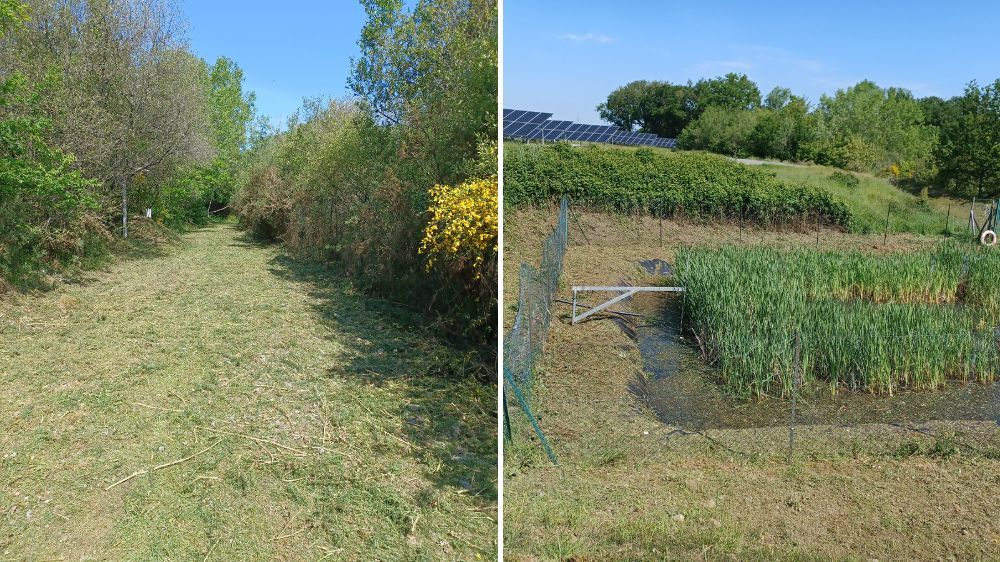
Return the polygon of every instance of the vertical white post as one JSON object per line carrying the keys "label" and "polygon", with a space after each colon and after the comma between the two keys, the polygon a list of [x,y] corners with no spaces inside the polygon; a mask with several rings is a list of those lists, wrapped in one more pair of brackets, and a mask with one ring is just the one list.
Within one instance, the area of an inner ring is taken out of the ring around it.
{"label": "vertical white post", "polygon": [[573,296],[572,315],[571,325],[575,325],[576,321],[577,290],[574,288],[573,292]]}
{"label": "vertical white post", "polygon": [[124,239],[128,237],[128,226],[127,203],[128,205],[127,196],[127,184],[125,180],[122,180],[122,221],[123,229],[122,233]]}

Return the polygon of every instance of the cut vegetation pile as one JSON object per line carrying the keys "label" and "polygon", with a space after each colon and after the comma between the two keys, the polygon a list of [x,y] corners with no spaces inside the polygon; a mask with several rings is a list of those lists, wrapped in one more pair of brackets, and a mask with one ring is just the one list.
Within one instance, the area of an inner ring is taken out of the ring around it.
{"label": "cut vegetation pile", "polygon": [[574,202],[599,210],[623,213],[647,213],[662,217],[683,216],[740,220],[770,225],[819,224],[847,228],[852,224],[852,211],[840,199],[821,189],[803,184],[794,185],[779,180],[771,173],[749,167],[721,157],[698,153],[669,153],[646,149],[630,150],[601,148],[596,146],[574,147],[564,143],[544,146],[536,146],[511,143],[505,146],[504,165],[505,176],[504,195],[506,208],[547,203],[563,195],[569,195]]}
{"label": "cut vegetation pile", "polygon": [[786,251],[764,248],[681,249],[678,253],[678,282],[686,287],[685,308],[686,328],[694,334],[705,358],[717,366],[724,385],[738,395],[789,395],[793,387],[796,335],[800,333],[803,384],[827,385],[833,393],[844,387],[889,394],[901,388],[935,389],[950,380],[989,382],[997,379],[1000,361],[996,327],[1000,321],[1000,253],[952,244],[943,244],[935,250],[879,256],[855,252]]}

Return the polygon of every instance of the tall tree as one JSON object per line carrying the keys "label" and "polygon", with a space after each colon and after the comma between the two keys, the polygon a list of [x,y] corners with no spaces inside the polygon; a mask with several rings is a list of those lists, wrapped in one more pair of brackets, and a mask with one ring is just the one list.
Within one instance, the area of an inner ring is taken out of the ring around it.
{"label": "tall tree", "polygon": [[415,156],[409,162],[431,183],[452,183],[466,173],[480,141],[496,137],[498,81],[497,76],[497,4],[495,0],[443,0],[418,2],[410,12],[405,9],[402,0],[361,0],[369,18],[358,42],[360,53],[348,82],[352,91],[366,102],[379,122],[386,125],[407,125],[401,132],[405,138],[405,153]]}
{"label": "tall tree", "polygon": [[180,15],[171,0],[31,0],[31,19],[27,32],[8,48],[4,58],[38,82],[55,73],[59,84],[43,102],[53,124],[52,139],[58,146],[76,155],[83,171],[121,195],[123,233],[127,233],[128,188],[134,181],[161,178],[170,174],[180,162],[207,161],[213,152],[206,124],[207,87],[201,61],[186,51]]}
{"label": "tall tree", "polygon": [[693,118],[694,99],[691,87],[664,82],[639,80],[632,82],[615,90],[597,108],[602,119],[629,131],[637,127],[643,132],[651,133],[670,138],[677,137]]}
{"label": "tall tree", "polygon": [[761,94],[757,85],[744,74],[729,73],[724,76],[711,79],[702,79],[693,85],[695,105],[695,113],[699,115],[710,107],[715,107],[728,110],[753,110],[761,107]]}
{"label": "tall tree", "polygon": [[862,162],[864,167],[887,169],[893,164],[914,168],[929,167],[938,136],[936,128],[925,124],[922,108],[909,91],[899,88],[881,88],[873,82],[865,80],[845,90],[838,90],[834,96],[822,96],[817,111],[822,121],[821,141],[827,147],[822,150],[832,164],[845,167],[851,162]]}
{"label": "tall tree", "polygon": [[758,118],[751,137],[754,155],[766,158],[776,158],[786,160],[796,160],[805,158],[803,148],[814,139],[815,133],[814,119],[809,113],[808,105],[804,98],[792,95],[786,90],[778,96],[773,95],[780,89],[776,87],[769,96],[765,107],[758,110]]}
{"label": "tall tree", "polygon": [[218,157],[230,170],[239,164],[248,142],[255,115],[255,105],[256,97],[254,92],[244,92],[244,72],[233,60],[221,56],[209,69],[210,92],[209,97],[209,115],[213,131],[214,143],[218,153]]}
{"label": "tall tree", "polygon": [[791,102],[794,97],[790,89],[776,85],[766,96],[764,102],[763,107],[774,110],[783,108]]}
{"label": "tall tree", "polygon": [[957,99],[957,118],[945,121],[942,131],[942,142],[940,152],[940,164],[942,176],[955,182],[962,192],[979,198],[1000,196],[1000,78],[992,83],[981,87],[974,81],[967,85],[963,96]]}

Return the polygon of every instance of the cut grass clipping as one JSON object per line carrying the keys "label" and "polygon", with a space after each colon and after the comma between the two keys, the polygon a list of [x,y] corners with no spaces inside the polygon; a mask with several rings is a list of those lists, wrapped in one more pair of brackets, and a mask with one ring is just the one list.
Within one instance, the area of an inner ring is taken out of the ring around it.
{"label": "cut grass clipping", "polygon": [[1000,323],[1000,252],[943,244],[932,250],[876,257],[858,252],[840,253],[802,249],[785,251],[761,247],[709,249],[684,248],[678,251],[678,283],[686,287],[685,308],[686,329],[694,335],[705,359],[717,367],[724,385],[735,394],[745,396],[789,396],[793,388],[796,332],[801,336],[802,385],[827,385],[832,393],[847,387],[878,393],[891,393],[901,388],[936,389],[950,381],[996,381],[999,361],[997,328]]}

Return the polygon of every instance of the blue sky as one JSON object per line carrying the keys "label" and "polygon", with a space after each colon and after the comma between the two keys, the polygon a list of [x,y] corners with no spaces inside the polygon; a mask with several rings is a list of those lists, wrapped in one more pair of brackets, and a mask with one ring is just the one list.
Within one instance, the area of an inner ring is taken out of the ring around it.
{"label": "blue sky", "polygon": [[894,2],[871,0],[864,2],[806,2],[632,1],[608,2],[504,0],[504,107],[554,112],[554,118],[590,123],[600,123],[595,108],[614,88],[636,79],[665,80],[676,83],[735,72],[748,74],[765,94],[776,85],[786,86],[815,103],[820,96],[869,78],[880,85],[905,87],[919,97],[934,95],[945,97],[961,94],[965,84],[974,78],[982,84],[1000,78],[1000,42],[996,41],[995,28],[1000,19],[1000,3],[976,2]]}
{"label": "blue sky", "polygon": [[300,107],[303,97],[321,96],[338,98],[347,95],[346,81],[350,71],[350,58],[357,54],[356,41],[365,22],[365,14],[359,3],[353,0],[290,0],[283,2],[216,0],[182,0],[180,4],[189,23],[189,32],[193,52],[211,62],[222,54],[234,60],[245,70],[245,87],[256,92],[258,111],[271,117],[274,123],[284,125],[288,116]]}

